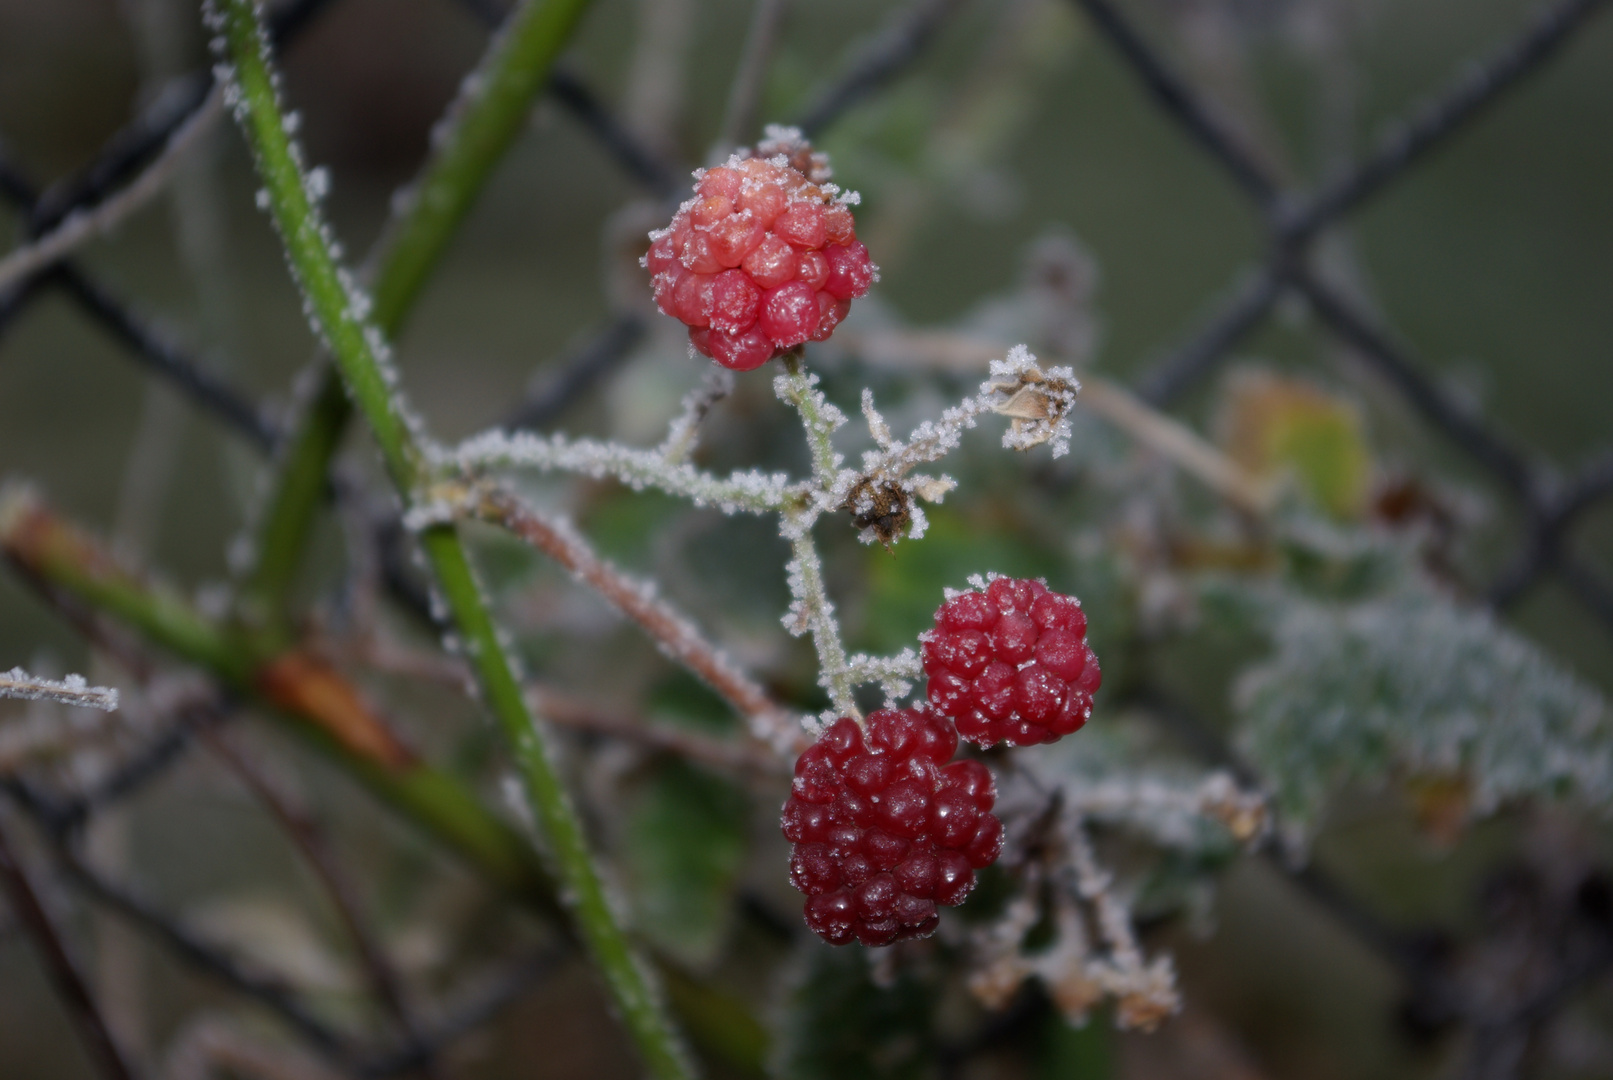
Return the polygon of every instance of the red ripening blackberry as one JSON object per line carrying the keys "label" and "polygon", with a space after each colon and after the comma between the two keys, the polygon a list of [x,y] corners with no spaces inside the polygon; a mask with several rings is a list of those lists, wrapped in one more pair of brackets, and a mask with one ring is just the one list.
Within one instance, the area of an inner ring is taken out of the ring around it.
{"label": "red ripening blackberry", "polygon": [[796,152],[765,157],[732,156],[726,165],[697,172],[696,196],[683,204],[667,228],[650,233],[652,243],[642,263],[652,274],[655,300],[661,311],[687,324],[692,348],[733,370],[748,371],[805,342],[826,340],[849,310],[850,301],[865,294],[877,274],[864,245],[856,239],[851,197],[837,197],[838,188],[827,184],[827,169],[804,142],[764,143],[761,151],[783,148]]}
{"label": "red ripening blackberry", "polygon": [[783,809],[781,829],[792,845],[791,882],[808,897],[803,910],[808,927],[831,944],[861,943],[870,947],[931,934],[938,924],[937,906],[959,905],[975,885],[974,871],[994,862],[1002,850],[1003,828],[992,810],[996,796],[994,780],[984,765],[971,759],[949,763],[959,741],[950,723],[924,709],[880,710],[868,716],[866,733],[852,718],[837,719],[797,761],[791,795]]}
{"label": "red ripening blackberry", "polygon": [[1101,686],[1101,670],[1085,639],[1087,619],[1077,599],[1050,591],[1042,582],[997,577],[982,591],[973,590],[951,597],[937,610],[935,627],[921,635],[923,666],[928,677],[928,698],[935,711],[953,721],[961,737],[987,748],[999,742],[1015,747],[1050,742],[1081,728],[1090,716],[1093,693]]}

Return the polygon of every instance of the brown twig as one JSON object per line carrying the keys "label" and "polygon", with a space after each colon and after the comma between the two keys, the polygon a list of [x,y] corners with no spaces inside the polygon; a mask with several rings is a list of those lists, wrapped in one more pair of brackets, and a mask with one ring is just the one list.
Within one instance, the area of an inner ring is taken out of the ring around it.
{"label": "brown twig", "polygon": [[531,690],[541,711],[553,722],[564,727],[605,735],[642,744],[650,748],[675,754],[691,760],[748,775],[789,775],[789,764],[787,760],[754,740],[736,741],[715,738],[661,724],[648,723],[639,718],[608,712],[588,702],[543,690]]}
{"label": "brown twig", "polygon": [[[424,1045],[398,974],[380,942],[372,934],[352,882],[329,847],[322,827],[284,790],[235,746],[228,734],[212,726],[198,730],[198,738],[222,762],[277,821],[321,883],[346,930],[378,1000],[393,1019],[409,1045]],[[436,1074],[428,1054],[421,1064],[421,1072],[428,1076]]]}
{"label": "brown twig", "polygon": [[9,899],[13,916],[32,938],[58,995],[65,1005],[91,1056],[102,1073],[113,1080],[135,1080],[136,1074],[124,1058],[105,1020],[21,863],[16,856],[4,829],[0,822],[0,881]]}
{"label": "brown twig", "polygon": [[668,655],[707,683],[745,718],[754,738],[781,753],[794,756],[808,743],[806,735],[794,716],[771,700],[764,690],[699,633],[695,626],[643,583],[633,580],[596,554],[574,530],[525,505],[507,491],[485,486],[471,496],[467,509],[481,519],[503,527],[554,559],[654,638]]}

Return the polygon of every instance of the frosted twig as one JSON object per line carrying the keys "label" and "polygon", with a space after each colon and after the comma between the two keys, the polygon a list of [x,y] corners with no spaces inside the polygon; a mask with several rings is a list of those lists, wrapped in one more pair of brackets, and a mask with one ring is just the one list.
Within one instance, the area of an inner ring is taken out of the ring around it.
{"label": "frosted twig", "polygon": [[1148,406],[1121,386],[1108,380],[1089,377],[1083,391],[1083,400],[1088,407],[1145,446],[1174,463],[1239,509],[1263,517],[1272,510],[1276,492],[1275,486],[1257,479],[1186,425]]}
{"label": "frosted twig", "polygon": [[786,629],[795,637],[810,631],[819,660],[819,682],[829,693],[834,709],[838,715],[861,719],[852,690],[851,672],[840,636],[832,602],[828,598],[822,579],[822,566],[808,526],[798,526],[790,540],[794,557],[787,566],[787,580],[793,600],[783,622]]}
{"label": "frosted twig", "polygon": [[175,173],[186,152],[222,115],[222,94],[216,86],[203,105],[174,133],[158,156],[128,185],[90,209],[72,213],[50,232],[13,251],[0,262],[0,293],[5,293],[27,278],[59,262],[92,238],[110,231],[131,214],[160,194]]}
{"label": "frosted twig", "polygon": [[1230,774],[1216,771],[1191,788],[1164,778],[1142,777],[1067,784],[1063,789],[1066,806],[1083,818],[1129,826],[1143,831],[1157,843],[1185,847],[1192,843],[1193,818],[1217,821],[1240,843],[1250,843],[1264,836],[1271,825],[1266,801],[1261,795],[1240,789]]}
{"label": "frosted twig", "polygon": [[28,700],[46,700],[61,704],[97,709],[110,712],[118,709],[118,691],[114,688],[90,686],[82,676],[72,674],[59,681],[31,676],[20,668],[15,668],[0,675],[0,697]]}
{"label": "frosted twig", "polygon": [[1162,956],[1148,963],[1136,938],[1129,910],[1112,891],[1113,876],[1100,868],[1080,816],[1069,812],[1064,818],[1063,831],[1076,893],[1090,906],[1096,918],[1097,927],[1109,953],[1106,960],[1087,964],[1086,974],[1098,986],[1118,997],[1117,1023],[1122,1027],[1149,1030],[1181,1008],[1170,957]]}
{"label": "frosted twig", "polygon": [[745,719],[754,737],[782,754],[797,754],[806,741],[800,724],[716,647],[704,639],[694,624],[657,595],[654,583],[634,580],[600,557],[569,524],[526,506],[506,492],[488,489],[472,494],[467,508],[484,520],[498,524],[550,556],[654,638],[667,655],[706,682]]}
{"label": "frosted twig", "polygon": [[493,431],[475,437],[451,450],[434,452],[437,466],[461,472],[473,472],[495,468],[525,468],[576,473],[597,478],[612,476],[636,490],[652,487],[728,513],[745,512],[764,513],[782,509],[788,496],[788,478],[781,473],[765,474],[755,470],[736,472],[724,479],[679,462],[668,461],[659,451],[632,448],[586,439],[571,440],[563,436]]}
{"label": "frosted twig", "polygon": [[717,368],[706,377],[701,386],[685,395],[680,404],[680,414],[670,423],[667,438],[657,450],[668,465],[678,466],[692,453],[698,442],[699,426],[711,409],[720,401],[732,393],[735,384],[733,373],[727,369]]}
{"label": "frosted twig", "polygon": [[[1272,485],[1259,481],[1184,423],[1150,406],[1116,382],[1088,372],[1081,379],[1081,403],[1145,447],[1171,461],[1241,510],[1260,515],[1270,512],[1276,492]],[[842,331],[846,346],[866,362],[880,367],[910,370],[916,368],[967,374],[1003,347],[996,341],[945,331],[915,331],[885,329],[860,333]]]}
{"label": "frosted twig", "polygon": [[981,384],[978,392],[944,411],[938,420],[922,422],[903,442],[879,438],[884,423],[872,409],[871,397],[865,398],[864,407],[881,448],[863,455],[863,476],[879,481],[900,479],[917,466],[938,460],[959,446],[963,432],[974,427],[981,416],[994,412],[1010,417],[1010,430],[1002,437],[1005,449],[1025,449],[1051,441],[1054,457],[1068,451],[1069,426],[1068,413],[1080,388],[1070,368],[1054,368],[1044,372],[1024,346],[1015,345],[1004,360],[991,360],[989,379]]}
{"label": "frosted twig", "polygon": [[1111,874],[1101,869],[1086,833],[1084,823],[1078,815],[1070,814],[1065,819],[1064,832],[1069,861],[1078,894],[1092,906],[1098,917],[1098,925],[1105,943],[1119,965],[1123,967],[1139,967],[1142,963],[1143,955],[1134,935],[1128,910],[1111,891],[1113,879]]}
{"label": "frosted twig", "polygon": [[833,448],[832,437],[834,432],[846,422],[844,414],[827,400],[817,388],[819,377],[804,370],[798,355],[791,354],[784,357],[786,373],[775,378],[774,389],[779,398],[796,409],[801,415],[812,456],[814,480],[819,490],[826,494],[835,488],[843,459]]}
{"label": "frosted twig", "polygon": [[889,699],[895,701],[906,697],[912,690],[911,680],[923,677],[924,673],[919,657],[910,649],[903,649],[901,653],[890,657],[875,657],[865,654],[855,654],[847,662],[847,678],[852,685],[879,683]]}

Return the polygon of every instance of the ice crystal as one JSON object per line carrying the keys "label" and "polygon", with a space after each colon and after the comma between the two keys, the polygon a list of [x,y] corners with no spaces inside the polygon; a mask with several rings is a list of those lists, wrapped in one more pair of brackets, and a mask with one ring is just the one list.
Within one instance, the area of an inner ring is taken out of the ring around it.
{"label": "ice crystal", "polygon": [[435,454],[439,466],[471,472],[493,468],[528,468],[575,473],[597,478],[614,477],[636,490],[654,488],[727,513],[762,513],[782,508],[788,491],[788,478],[782,473],[765,474],[756,470],[736,471],[724,480],[684,463],[669,462],[661,453],[587,439],[572,440],[562,435],[540,435],[524,432],[491,431],[472,438],[455,449]]}
{"label": "ice crystal", "polygon": [[39,700],[112,712],[118,708],[119,695],[115,688],[92,686],[80,675],[70,674],[59,680],[35,677],[19,668],[14,668],[8,672],[0,673],[0,697],[27,700]]}

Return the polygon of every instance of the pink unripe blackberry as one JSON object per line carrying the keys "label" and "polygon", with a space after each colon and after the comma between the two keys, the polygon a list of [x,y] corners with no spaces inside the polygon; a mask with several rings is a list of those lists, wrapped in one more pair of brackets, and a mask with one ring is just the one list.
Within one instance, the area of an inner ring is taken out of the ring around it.
{"label": "pink unripe blackberry", "polygon": [[797,761],[791,795],[783,808],[782,830],[792,844],[791,881],[808,898],[803,911],[809,928],[833,945],[859,941],[872,947],[932,933],[938,924],[937,906],[959,905],[975,885],[975,871],[993,863],[1001,852],[1004,830],[994,814],[995,784],[985,765],[973,760],[950,762],[959,740],[950,723],[924,708],[878,711],[868,716],[866,732],[851,718],[837,719]]}
{"label": "pink unripe blackberry", "polygon": [[1091,715],[1093,693],[1101,686],[1101,669],[1085,638],[1087,621],[1078,599],[1050,591],[1042,582],[997,577],[982,591],[963,592],[947,600],[937,611],[935,627],[921,635],[923,665],[927,675],[930,707],[955,723],[960,737],[986,747],[1002,742],[1013,747],[1049,742],[1080,729]]}
{"label": "pink unripe blackberry", "polygon": [[824,341],[849,311],[849,302],[865,294],[878,273],[858,239],[849,203],[827,179],[825,160],[788,132],[758,148],[767,157],[734,155],[725,165],[698,173],[694,197],[684,203],[666,229],[654,232],[643,264],[651,273],[657,307],[688,325],[692,348],[730,368],[747,371],[807,341]]}

